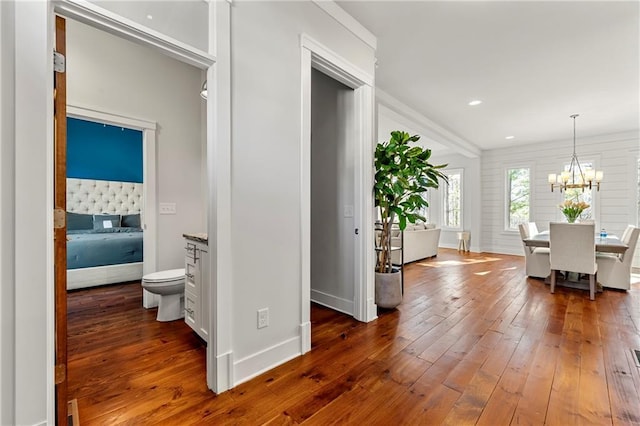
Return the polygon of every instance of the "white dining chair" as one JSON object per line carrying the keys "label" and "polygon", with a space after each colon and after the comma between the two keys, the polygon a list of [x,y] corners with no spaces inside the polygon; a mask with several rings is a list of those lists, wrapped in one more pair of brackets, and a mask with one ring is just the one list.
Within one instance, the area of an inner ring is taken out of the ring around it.
{"label": "white dining chair", "polygon": [[[524,244],[524,240],[536,234],[530,234],[528,230],[532,229],[529,224],[525,223],[519,225],[519,230],[521,238],[523,241],[523,245],[525,256],[525,265],[526,275],[531,277],[542,278],[548,277],[550,273],[549,248],[543,247],[531,247]],[[535,228],[536,232],[537,234],[537,228]]]}
{"label": "white dining chair", "polygon": [[640,228],[629,226],[620,240],[627,245],[628,249],[621,255],[602,253],[596,254],[596,261],[598,265],[598,280],[602,285],[606,287],[626,290],[630,289],[632,260],[634,255],[639,235],[640,235]]}
{"label": "white dining chair", "polygon": [[620,239],[622,240],[620,241],[625,241],[625,240],[629,235],[629,233],[636,227],[633,225],[628,225],[622,235]]}
{"label": "white dining chair", "polygon": [[566,271],[589,275],[589,281],[590,299],[595,301],[596,277],[598,266],[596,263],[595,246],[595,224],[579,224],[557,223],[552,222],[550,225],[550,259],[551,279],[550,292],[555,293],[556,275],[556,271]]}

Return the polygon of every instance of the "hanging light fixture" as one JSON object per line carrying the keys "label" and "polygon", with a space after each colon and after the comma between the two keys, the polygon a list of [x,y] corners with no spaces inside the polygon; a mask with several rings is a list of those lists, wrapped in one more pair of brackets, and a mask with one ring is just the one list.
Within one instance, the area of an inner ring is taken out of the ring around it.
{"label": "hanging light fixture", "polygon": [[573,152],[570,164],[569,169],[561,172],[560,174],[548,174],[548,181],[551,187],[552,193],[555,188],[559,188],[560,192],[575,188],[584,190],[586,188],[591,189],[594,185],[599,192],[601,182],[603,178],[603,172],[594,170],[590,167],[582,169],[575,150],[576,142],[575,120],[578,114],[574,114],[570,116],[573,120]]}
{"label": "hanging light fixture", "polygon": [[201,97],[206,100],[208,96],[207,85],[207,81],[205,80],[202,86],[200,94]]}

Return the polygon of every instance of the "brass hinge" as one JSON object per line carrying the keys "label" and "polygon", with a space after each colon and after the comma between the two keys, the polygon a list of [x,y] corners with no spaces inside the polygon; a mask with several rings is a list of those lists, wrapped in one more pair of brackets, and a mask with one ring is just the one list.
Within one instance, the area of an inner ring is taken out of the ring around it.
{"label": "brass hinge", "polygon": [[65,210],[59,208],[55,208],[57,209],[54,209],[54,229],[60,229],[65,227],[66,225],[66,214]]}
{"label": "brass hinge", "polygon": [[64,73],[66,70],[66,59],[64,55],[58,52],[54,51],[53,54],[54,54],[53,59],[54,71],[60,73]]}
{"label": "brass hinge", "polygon": [[55,366],[55,384],[57,385],[64,382],[66,379],[66,365],[64,364],[59,364]]}

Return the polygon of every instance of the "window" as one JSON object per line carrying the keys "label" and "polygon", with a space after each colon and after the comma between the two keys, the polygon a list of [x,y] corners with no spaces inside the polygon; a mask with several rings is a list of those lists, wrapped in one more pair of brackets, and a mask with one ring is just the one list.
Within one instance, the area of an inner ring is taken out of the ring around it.
{"label": "window", "polygon": [[423,216],[424,216],[425,220],[425,223],[430,223],[430,203],[431,205],[430,199],[431,199],[429,190],[428,191],[424,193],[423,192],[422,197],[429,205],[428,207],[424,207],[419,210],[418,213]]}
{"label": "window", "polygon": [[[573,189],[568,189],[563,192],[563,201],[569,200],[576,201],[581,201],[587,203],[590,207],[583,211],[580,216],[580,220],[591,219],[595,219],[595,208],[594,203],[595,201],[593,197],[595,189],[588,189],[590,188],[580,189],[575,188]],[[594,169],[592,160],[586,162],[581,162],[582,170],[590,169]],[[564,170],[569,170],[569,164],[565,164]]]}
{"label": "window", "polygon": [[448,178],[449,183],[443,185],[443,219],[443,227],[461,229],[462,227],[462,185],[463,169],[458,169],[456,170],[452,169],[443,172]]}
{"label": "window", "polygon": [[507,179],[506,195],[507,213],[506,229],[511,230],[516,230],[519,224],[529,222],[530,212],[530,168],[511,168],[506,171]]}

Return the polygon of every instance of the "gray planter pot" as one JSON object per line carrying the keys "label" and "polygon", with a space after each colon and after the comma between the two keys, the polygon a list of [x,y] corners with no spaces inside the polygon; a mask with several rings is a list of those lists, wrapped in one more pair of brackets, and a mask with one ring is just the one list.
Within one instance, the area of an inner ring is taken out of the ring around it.
{"label": "gray planter pot", "polygon": [[377,306],[384,308],[396,308],[402,301],[402,292],[401,271],[389,273],[375,273],[375,299]]}

